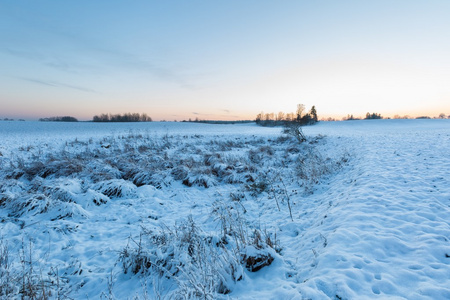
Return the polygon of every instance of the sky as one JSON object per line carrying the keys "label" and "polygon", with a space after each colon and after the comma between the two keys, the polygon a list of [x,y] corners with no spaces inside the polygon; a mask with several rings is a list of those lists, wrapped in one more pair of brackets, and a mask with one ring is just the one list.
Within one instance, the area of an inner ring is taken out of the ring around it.
{"label": "sky", "polygon": [[136,112],[149,114],[154,120],[212,119],[217,120],[254,119],[259,112],[293,112],[300,102],[308,108],[315,104],[319,117],[363,116],[368,112],[375,112],[387,117],[397,114],[409,116],[450,114],[450,0],[409,1],[264,1],[134,1],[100,0],[96,1],[0,0],[0,117],[34,119],[45,117],[70,115],[82,120],[90,120],[96,114]]}

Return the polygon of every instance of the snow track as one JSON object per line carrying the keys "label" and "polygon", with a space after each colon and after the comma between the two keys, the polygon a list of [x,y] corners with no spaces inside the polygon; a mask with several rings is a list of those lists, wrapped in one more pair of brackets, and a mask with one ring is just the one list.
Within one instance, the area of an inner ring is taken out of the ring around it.
{"label": "snow track", "polygon": [[[368,298],[411,299],[450,299],[450,195],[449,191],[450,183],[449,171],[450,167],[450,128],[444,126],[441,130],[433,131],[422,128],[415,130],[403,128],[396,132],[384,133],[382,127],[373,132],[354,136],[350,142],[356,149],[351,168],[331,181],[325,193],[312,196],[321,198],[325,197],[333,202],[321,224],[310,230],[320,232],[327,240],[327,246],[318,251],[317,266],[308,276],[307,281],[300,285],[299,290],[303,296],[315,299],[321,298],[356,299]],[[372,124],[367,124],[368,130]]]}

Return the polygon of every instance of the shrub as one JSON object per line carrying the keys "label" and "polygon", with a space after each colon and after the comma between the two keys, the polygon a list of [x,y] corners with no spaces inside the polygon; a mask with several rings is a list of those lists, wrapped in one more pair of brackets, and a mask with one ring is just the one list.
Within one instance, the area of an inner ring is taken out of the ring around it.
{"label": "shrub", "polygon": [[216,293],[223,294],[229,293],[234,282],[242,279],[243,271],[239,263],[217,238],[205,234],[195,223],[190,216],[186,221],[182,222],[173,229],[165,228],[159,232],[155,232],[144,229],[137,242],[132,239],[120,255],[120,259],[124,273],[130,272],[143,275],[151,273],[156,274],[167,280],[174,280],[178,286],[177,293],[189,299],[193,298],[214,299]]}
{"label": "shrub", "polygon": [[136,186],[132,183],[128,181],[121,179],[113,179],[110,180],[99,182],[91,187],[95,190],[111,198],[132,197],[136,197]]}
{"label": "shrub", "polygon": [[299,155],[295,163],[295,171],[298,178],[302,179],[304,190],[308,193],[312,193],[314,186],[318,183],[322,177],[331,173],[337,167],[348,161],[348,158],[344,155],[342,163],[335,161],[330,158],[324,158],[317,148],[313,146],[309,145],[304,147],[302,154]]}
{"label": "shrub", "polygon": [[294,137],[299,143],[305,142],[306,140],[306,138],[304,134],[302,129],[302,125],[298,122],[288,122],[290,123],[286,123],[283,129],[283,133],[290,136]]}
{"label": "shrub", "polygon": [[194,186],[199,186],[207,188],[217,185],[217,181],[209,175],[211,171],[207,169],[203,170],[197,171],[193,173],[189,173],[187,177],[182,181],[183,184],[189,187]]}

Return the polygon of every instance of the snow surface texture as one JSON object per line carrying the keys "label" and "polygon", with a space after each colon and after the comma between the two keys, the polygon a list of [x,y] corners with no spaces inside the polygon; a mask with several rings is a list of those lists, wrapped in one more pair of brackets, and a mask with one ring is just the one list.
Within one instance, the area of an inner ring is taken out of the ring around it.
{"label": "snow surface texture", "polygon": [[9,299],[52,294],[50,298],[99,299],[176,299],[180,298],[231,299],[450,299],[450,122],[446,120],[369,120],[365,121],[325,122],[304,129],[309,141],[299,146],[294,139],[280,138],[280,128],[261,128],[253,124],[219,125],[170,123],[123,124],[0,122],[0,236],[0,298]]}

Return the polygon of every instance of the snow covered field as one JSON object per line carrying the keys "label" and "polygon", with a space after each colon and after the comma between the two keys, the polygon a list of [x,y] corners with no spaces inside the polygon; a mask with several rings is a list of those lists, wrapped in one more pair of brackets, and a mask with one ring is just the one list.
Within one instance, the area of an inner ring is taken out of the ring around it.
{"label": "snow covered field", "polygon": [[304,129],[309,141],[300,145],[291,137],[282,137],[280,128],[262,128],[254,124],[218,125],[187,123],[136,123],[124,124],[0,122],[0,299],[28,298],[83,299],[390,299],[450,299],[450,120],[365,120],[340,122],[322,122]]}

